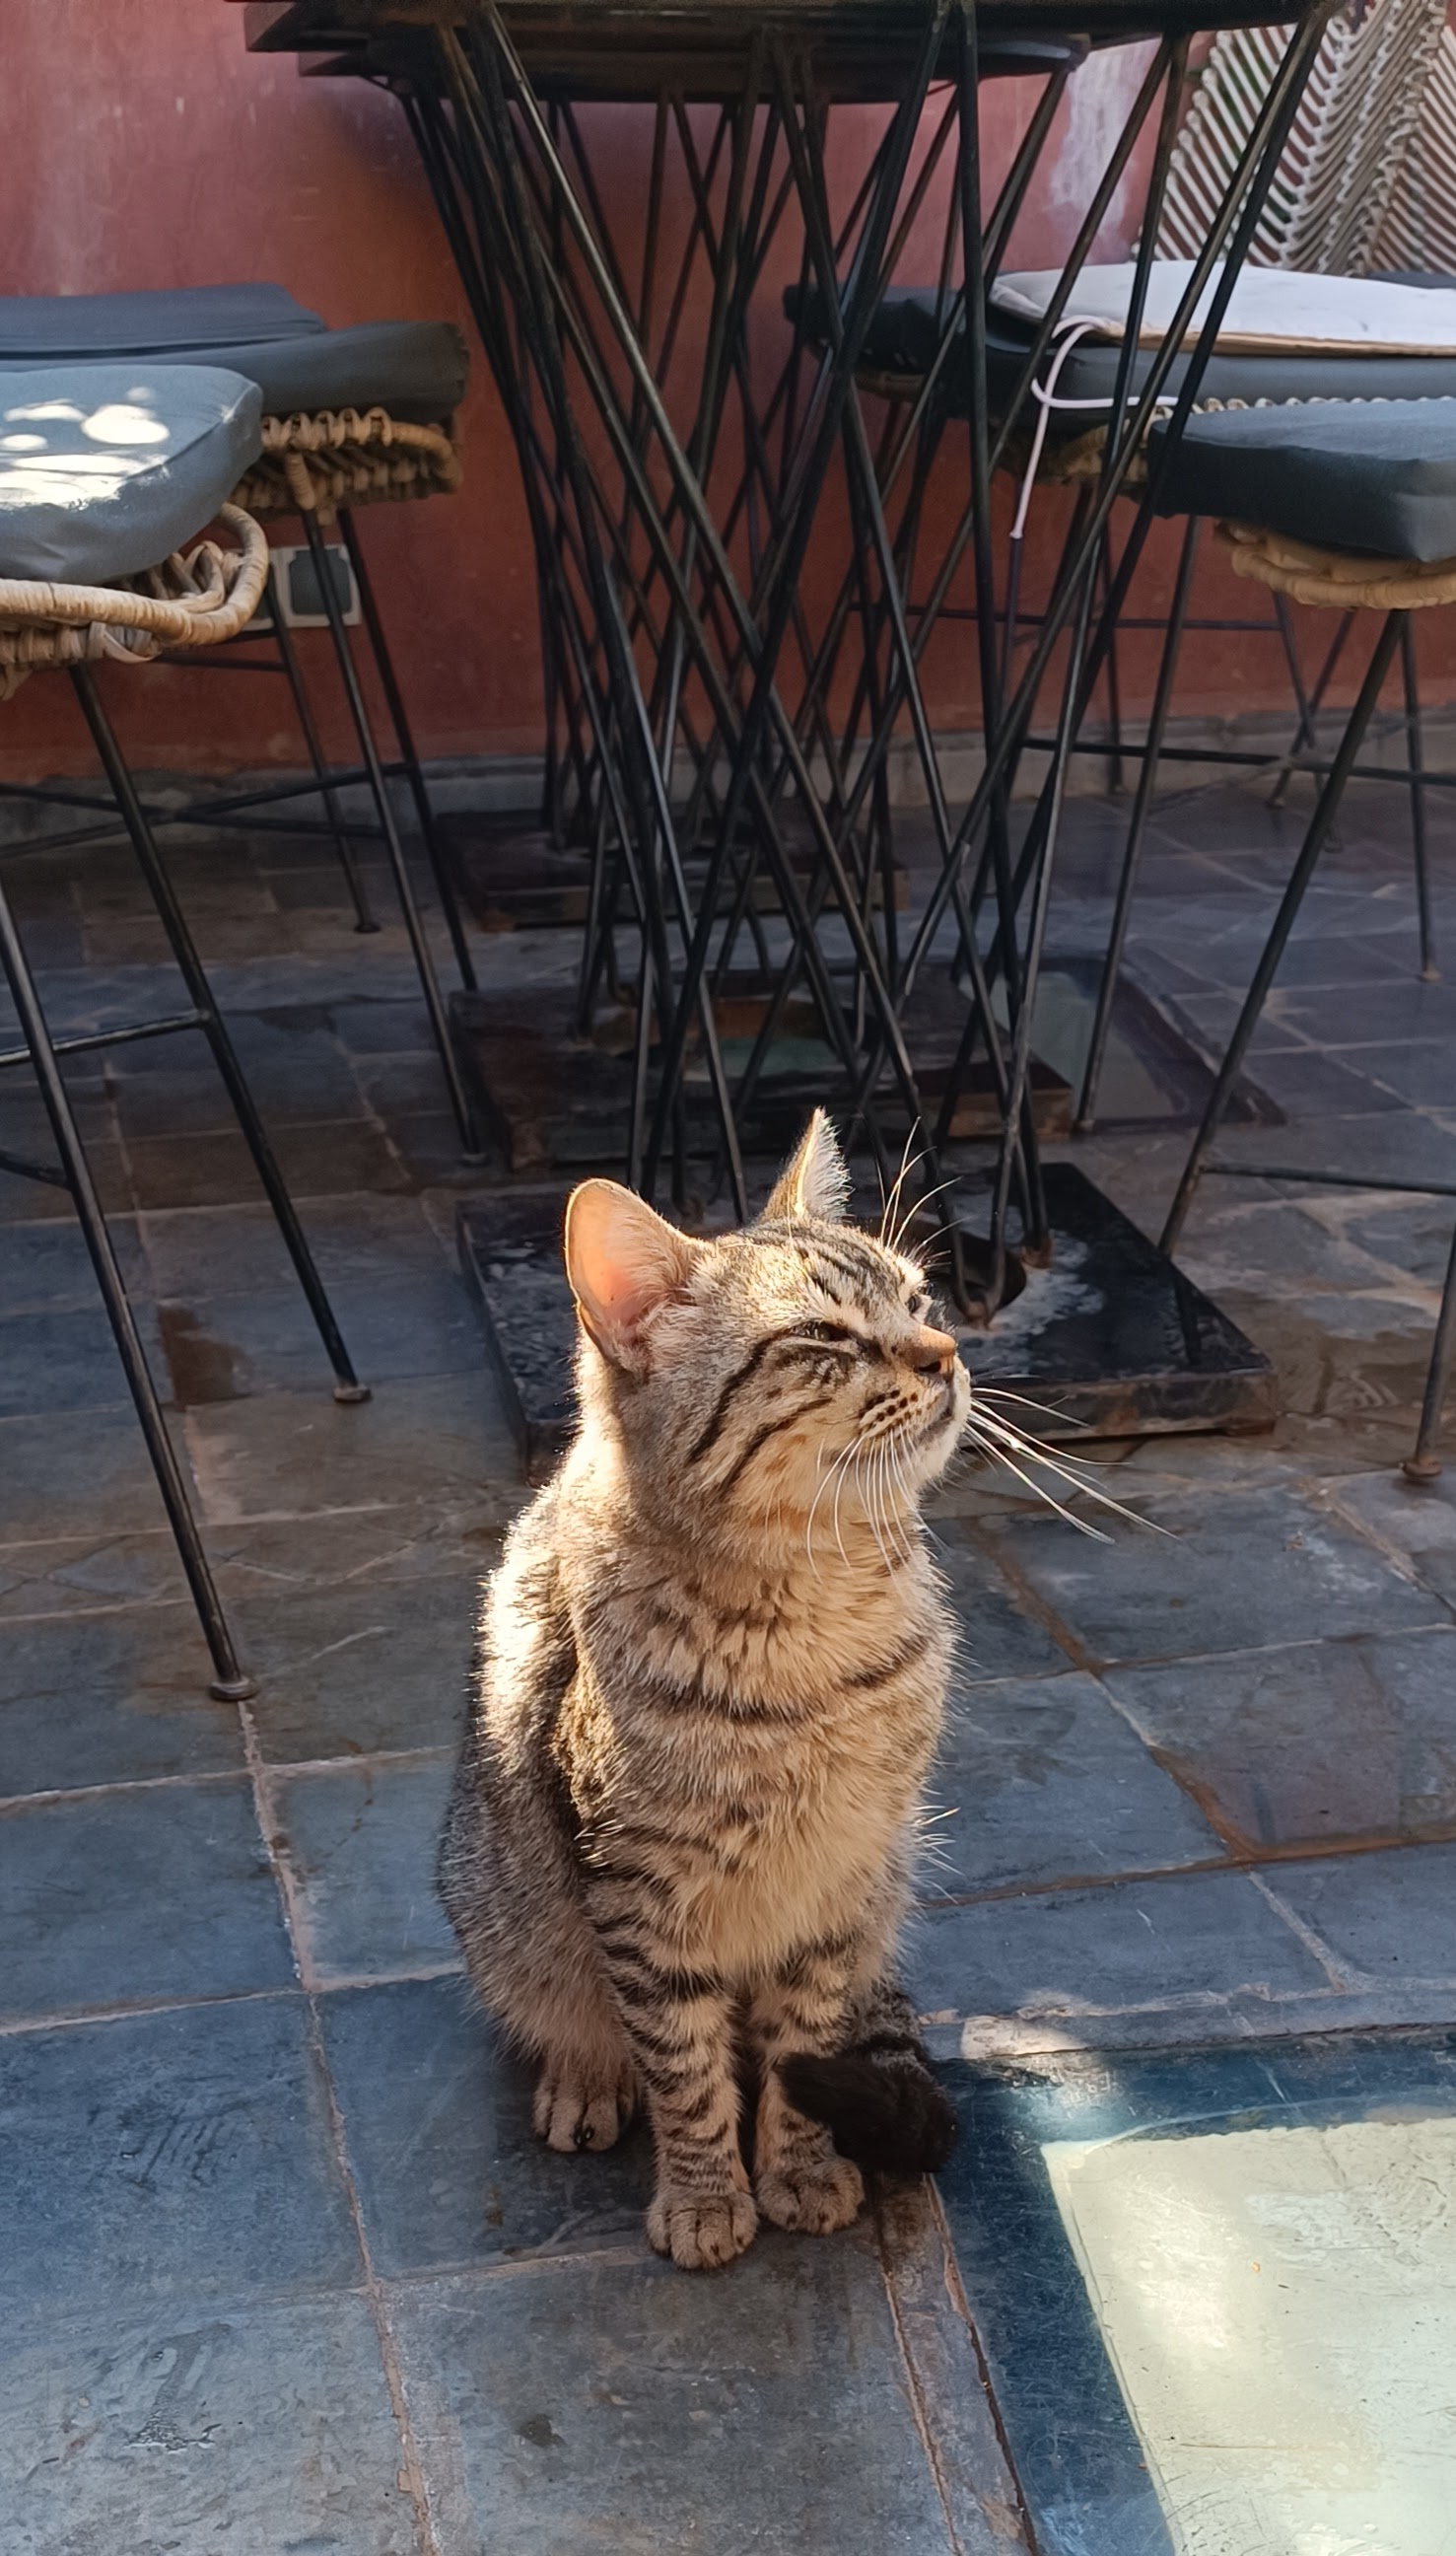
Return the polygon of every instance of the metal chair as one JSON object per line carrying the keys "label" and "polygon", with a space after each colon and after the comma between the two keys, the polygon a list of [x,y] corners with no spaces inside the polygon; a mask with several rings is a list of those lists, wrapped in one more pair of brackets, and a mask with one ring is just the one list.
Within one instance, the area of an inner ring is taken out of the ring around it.
{"label": "metal chair", "polygon": [[[1213,1145],[1305,895],[1326,844],[1380,696],[1414,610],[1456,603],[1456,398],[1409,405],[1333,404],[1304,412],[1272,410],[1191,420],[1178,448],[1166,456],[1162,510],[1210,518],[1237,574],[1297,602],[1381,617],[1367,672],[1328,770],[1174,1195],[1161,1237],[1161,1249],[1173,1251],[1205,1173],[1249,1173],[1251,1168],[1214,1159]],[[1415,1445],[1402,1470],[1414,1481],[1428,1481],[1441,1470],[1436,1444],[1456,1350],[1456,1242],[1453,1237]],[[1255,1176],[1319,1187],[1407,1190],[1456,1199],[1456,1186],[1260,1162]],[[1331,531],[1352,546],[1338,551],[1327,546]]]}
{"label": "metal chair", "polygon": [[[203,1032],[333,1369],[335,1399],[351,1403],[369,1398],[351,1363],[312,1255],[94,680],[98,664],[136,665],[165,653],[226,644],[255,613],[269,572],[266,535],[227,495],[258,449],[260,398],[255,386],[219,368],[172,367],[148,373],[134,362],[123,369],[87,365],[9,375],[0,385],[0,702],[45,670],[66,671],[184,985],[186,1006],[166,1015],[73,1034],[53,1032],[0,868],[0,959],[20,1028],[20,1042],[0,1052],[0,1067],[34,1071],[60,1160],[54,1164],[0,1148],[0,1170],[65,1189],[74,1205],[213,1667],[212,1693],[242,1699],[255,1691],[239,1657],[169,1434],[64,1080],[64,1059],[193,1028]],[[180,544],[215,516],[231,540]],[[44,834],[22,848],[46,849]]]}
{"label": "metal chair", "polygon": [[[9,369],[38,360],[142,359],[149,365],[205,363],[224,366],[258,385],[263,405],[260,451],[231,495],[257,520],[299,519],[314,567],[322,612],[359,754],[358,767],[329,769],[274,577],[266,588],[277,658],[259,660],[256,630],[239,632],[238,667],[271,662],[290,686],[311,771],[303,789],[322,798],[322,820],[288,820],[292,831],[317,827],[333,839],[360,932],[377,928],[351,846],[355,836],[382,840],[464,1154],[478,1159],[481,1141],[449,1030],[446,1007],[389,786],[404,778],[463,985],[476,982],[471,954],[352,510],[359,506],[450,492],[462,475],[449,422],[466,386],[467,356],[459,330],[444,322],[375,322],[335,331],[276,284],[247,284],[171,291],[0,301],[0,388]],[[326,529],[336,521],[353,572],[364,633],[395,735],[393,758],[376,740],[328,556]],[[264,831],[282,821],[270,813],[301,790],[293,780],[247,790],[206,793],[168,819]],[[347,820],[339,793],[363,782],[375,809],[372,827]]]}

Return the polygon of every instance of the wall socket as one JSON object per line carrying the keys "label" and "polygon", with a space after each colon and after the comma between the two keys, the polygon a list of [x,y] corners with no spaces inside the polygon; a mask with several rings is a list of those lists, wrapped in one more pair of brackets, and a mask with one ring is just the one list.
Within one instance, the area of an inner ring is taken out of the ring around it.
{"label": "wall socket", "polygon": [[[313,554],[304,546],[274,545],[271,552],[274,578],[284,620],[293,628],[326,628],[327,624]],[[343,607],[343,621],[348,628],[358,626],[361,617],[357,588],[347,551],[340,544],[328,544],[325,553],[334,591]]]}

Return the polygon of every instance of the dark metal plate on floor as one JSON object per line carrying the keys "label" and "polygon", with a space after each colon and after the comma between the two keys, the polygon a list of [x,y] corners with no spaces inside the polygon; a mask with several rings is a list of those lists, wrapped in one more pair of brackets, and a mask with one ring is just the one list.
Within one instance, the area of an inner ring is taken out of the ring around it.
{"label": "dark metal plate on floor", "polygon": [[[1026,1415],[1032,1434],[1055,1439],[1090,1431],[1102,1437],[1271,1427],[1278,1414],[1277,1383],[1269,1359],[1071,1164],[1047,1165],[1044,1180],[1054,1244],[1048,1267],[1029,1269],[1026,1290],[987,1329],[962,1333],[962,1351],[974,1380],[1026,1395],[1056,1413]],[[483,1308],[487,1339],[529,1477],[539,1479],[569,1441],[573,1416],[571,1373],[576,1326],[560,1260],[563,1188],[471,1198],[457,1210],[461,1261]],[[968,1183],[957,1206],[966,1225],[976,1226],[974,1186]]]}
{"label": "dark metal plate on floor", "polygon": [[[437,816],[434,828],[460,899],[483,930],[499,933],[518,929],[582,925],[588,913],[593,859],[587,846],[559,845],[533,812],[452,811]],[[782,912],[782,898],[766,865],[753,883],[748,909],[761,916]],[[910,885],[904,869],[895,869],[896,909],[907,909]],[[688,889],[695,890],[706,867],[701,858],[690,858],[685,866]],[[880,907],[884,893],[878,878],[871,885],[871,905]],[[813,866],[807,851],[796,862],[806,882]]]}
{"label": "dark metal plate on floor", "polygon": [[[632,1086],[635,1014],[626,1007],[598,1009],[590,1038],[577,1036],[573,996],[564,988],[536,986],[524,991],[485,989],[452,995],[450,1009],[455,1045],[493,1142],[512,1176],[541,1179],[554,1169],[619,1170],[626,1156]],[[842,1106],[836,1061],[811,1002],[791,996],[750,1108],[738,1118],[745,1153],[790,1151],[814,1105]],[[928,988],[917,1003],[910,1051],[926,1105],[933,1110],[944,1086],[964,1016],[948,988],[936,1003]],[[731,1086],[746,1064],[763,1014],[764,997],[756,990],[728,993],[715,1007],[723,1059]],[[715,1153],[719,1127],[699,1045],[690,1045],[681,1085],[689,1154]],[[988,1063],[982,1058],[965,1080],[950,1131],[953,1141],[993,1140],[1001,1118]],[[1069,1133],[1072,1097],[1070,1086],[1048,1066],[1033,1058],[1030,1076],[1038,1134],[1044,1143]],[[888,1094],[879,1111],[887,1139],[898,1146],[906,1123]]]}

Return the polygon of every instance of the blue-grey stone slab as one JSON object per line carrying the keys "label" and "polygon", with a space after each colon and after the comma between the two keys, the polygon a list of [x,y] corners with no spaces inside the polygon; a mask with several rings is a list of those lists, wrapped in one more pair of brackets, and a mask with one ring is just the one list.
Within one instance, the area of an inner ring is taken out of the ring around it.
{"label": "blue-grey stone slab", "polygon": [[[180,1302],[226,1294],[269,1294],[297,1285],[275,1220],[264,1202],[252,1200],[199,1214],[191,1212],[149,1212],[141,1225],[156,1293]],[[428,1223],[417,1199],[356,1193],[311,1200],[303,1218],[309,1243],[326,1284],[389,1287],[435,1273],[447,1262],[438,1237]]]}
{"label": "blue-grey stone slab", "polygon": [[363,2298],[343,2296],[240,2307],[180,2299],[145,2322],[127,2314],[102,2327],[90,2320],[57,2324],[38,2342],[0,2347],[7,2419],[0,2435],[0,2540],[12,2556],[78,2556],[81,2550],[129,2551],[129,2556],[235,2556],[235,2551],[295,2551],[305,2556],[417,2556],[413,2510],[373,2321]]}
{"label": "blue-grey stone slab", "polygon": [[[98,1308],[96,1276],[79,1227],[71,1215],[65,1221],[17,1222],[0,1228],[0,1305],[7,1315]],[[134,1294],[146,1295],[151,1285],[134,1218],[120,1215],[109,1219],[110,1236],[128,1286]]]}
{"label": "blue-grey stone slab", "polygon": [[252,1707],[264,1753],[275,1760],[321,1758],[395,1749],[446,1746],[455,1743],[464,1719],[479,1591],[473,1575],[394,1582],[348,1582],[319,1590],[247,1592],[234,1604],[239,1636],[261,1690]]}
{"label": "blue-grey stone slab", "polygon": [[1398,1835],[1456,1820],[1456,1627],[1396,1636],[1314,1643],[1148,1669],[1111,1668],[1105,1680],[1163,1761],[1214,1805],[1223,1826],[1256,1846]]}
{"label": "blue-grey stone slab", "polygon": [[1456,1843],[1431,1843],[1347,1857],[1281,1864],[1267,1873],[1269,1886],[1327,1947],[1341,1973],[1391,1981],[1456,1981]]}
{"label": "blue-grey stone slab", "polygon": [[1068,1663],[1047,1629],[1019,1605],[985,1548],[971,1540],[958,1518],[938,1515],[933,1522],[932,1558],[945,1583],[962,1627],[957,1653],[966,1673],[975,1680],[1054,1674]]}
{"label": "blue-grey stone slab", "polygon": [[1206,2018],[1233,1998],[1258,2000],[1330,1988],[1328,1973],[1243,1872],[1225,1870],[1119,1882],[1087,1890],[1037,1892],[919,1913],[908,1936],[908,1981],[921,2013],[937,2015],[1076,2020],[1091,2042],[1103,2036],[1105,2019],[1178,2004]]}
{"label": "blue-grey stone slab", "polygon": [[1406,1558],[1419,1579],[1451,1606],[1456,1606],[1456,1478],[1449,1465],[1440,1478],[1418,1485],[1392,1471],[1357,1476],[1339,1485],[1339,1503],[1374,1535]]}
{"label": "blue-grey stone slab", "polygon": [[413,2285],[392,2295],[391,2310],[440,2542],[451,2549],[508,2548],[517,2556],[632,2549],[637,2556],[677,2556],[680,2550],[834,2551],[834,2556],[937,2556],[949,2546],[941,2504],[917,2430],[879,2265],[862,2236],[786,2238],[771,2232],[723,2275],[699,2279],[654,2259],[576,2261]]}
{"label": "blue-grey stone slab", "polygon": [[651,2187],[651,2164],[645,2134],[637,2129],[606,2154],[566,2156],[549,2151],[531,2131],[532,2070],[506,2055],[460,1980],[449,1979],[338,1991],[321,2000],[325,2045],[342,2111],[345,2143],[375,2267],[390,2275],[615,2241],[636,2241]]}
{"label": "blue-grey stone slab", "polygon": [[165,1513],[131,1402],[121,1406],[0,1419],[0,1548],[11,1542],[33,1543],[105,1531],[120,1533],[165,1524]]}
{"label": "blue-grey stone slab", "polygon": [[484,1373],[381,1381],[370,1402],[345,1408],[331,1401],[325,1382],[313,1393],[280,1391],[197,1409],[187,1417],[187,1443],[202,1483],[203,1514],[221,1525],[333,1509],[369,1508],[414,1500],[469,1499],[483,1524],[503,1502],[497,1485],[519,1481],[514,1450],[495,1385]]}
{"label": "blue-grey stone slab", "polygon": [[[207,1693],[208,1660],[190,1603],[114,1606],[83,1612],[88,1595],[94,1607],[97,1593],[70,1587],[70,1611],[7,1622],[0,1637],[0,1796],[242,1767],[243,1743],[237,1709]],[[160,1558],[149,1539],[135,1565],[145,1572]],[[36,1588],[23,1584],[16,1598],[35,1602]],[[169,1541],[164,1556],[175,1577],[175,1555]]]}
{"label": "blue-grey stone slab", "polygon": [[326,2093],[308,2046],[304,2003],[293,1993],[0,2037],[0,2297],[6,2334],[22,2323],[45,2332],[66,2312],[110,2311],[141,2317],[157,2302],[254,2298],[359,2285],[362,2265],[331,2144]]}
{"label": "blue-grey stone slab", "polygon": [[0,2019],[102,2010],[134,2001],[228,1994],[286,1984],[294,1975],[277,1886],[267,1860],[247,1780],[227,1778],[89,1793],[17,1805],[0,1817]]}
{"label": "blue-grey stone slab", "polygon": [[451,1753],[420,1761],[377,1759],[284,1777],[277,1787],[278,1844],[295,1878],[294,1915],[306,1947],[310,1976],[320,1983],[416,1970],[434,1971],[458,1959],[456,1943],[435,1890],[434,1865],[453,1765]]}
{"label": "blue-grey stone slab", "polygon": [[1114,1520],[1115,1541],[1099,1545],[1056,1518],[1017,1520],[1014,1547],[1016,1564],[1098,1661],[1189,1656],[1346,1634],[1398,1631],[1449,1619],[1447,1608],[1407,1581],[1365,1540],[1288,1489],[1275,1487],[1159,1502],[1147,1513],[1168,1532],[1156,1533]]}
{"label": "blue-grey stone slab", "polygon": [[1160,1770],[1092,1677],[1073,1673],[1051,1679],[954,1684],[945,1731],[927,1785],[928,1809],[916,1886],[928,1898],[1000,1885],[1180,1864],[1222,1856],[1221,1842],[1171,1778]]}
{"label": "blue-grey stone slab", "polygon": [[[247,1295],[209,1294],[160,1302],[158,1317],[175,1398],[187,1406],[283,1389],[320,1389],[332,1380],[319,1336],[302,1292],[296,1286]],[[329,1291],[335,1317],[359,1378],[372,1385],[386,1379],[468,1372],[484,1364],[485,1350],[479,1318],[460,1281],[441,1261],[396,1283],[334,1284]],[[0,1323],[0,1356],[7,1327]]]}

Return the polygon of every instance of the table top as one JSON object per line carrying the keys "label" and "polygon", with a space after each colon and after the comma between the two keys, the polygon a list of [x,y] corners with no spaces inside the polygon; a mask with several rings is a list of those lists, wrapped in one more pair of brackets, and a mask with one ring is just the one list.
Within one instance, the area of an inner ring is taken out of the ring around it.
{"label": "table top", "polygon": [[[734,85],[752,37],[772,30],[800,47],[810,43],[834,95],[891,98],[926,25],[927,0],[499,0],[500,14],[534,80],[590,95],[642,96],[667,82],[703,97]],[[298,53],[306,71],[410,77],[428,68],[430,31],[463,25],[481,0],[240,0],[250,50]],[[1015,60],[1015,42],[1080,35],[1099,45],[1269,23],[1271,0],[978,0],[977,24],[981,39],[1000,53],[999,70],[1035,67],[1034,55],[1023,64]],[[1285,22],[1309,15],[1322,0],[1285,0]]]}

